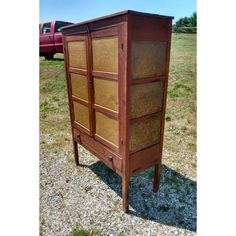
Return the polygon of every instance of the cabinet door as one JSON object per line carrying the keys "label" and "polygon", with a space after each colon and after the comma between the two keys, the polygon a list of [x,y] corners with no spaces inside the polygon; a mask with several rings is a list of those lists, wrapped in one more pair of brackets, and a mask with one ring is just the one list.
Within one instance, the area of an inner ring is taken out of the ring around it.
{"label": "cabinet door", "polygon": [[119,51],[119,40],[118,27],[114,27],[109,29],[97,31],[91,33],[92,66],[93,91],[94,95],[93,99],[94,101],[93,109],[94,113],[95,139],[101,142],[116,151],[119,149],[119,119],[118,121],[119,113],[119,85],[118,81],[119,75],[118,70],[119,72],[119,57],[118,59]]}
{"label": "cabinet door", "polygon": [[65,44],[66,46],[66,54],[65,54],[67,62],[68,84],[70,103],[71,114],[72,120],[72,124],[73,126],[90,135],[92,135],[91,129],[91,101],[90,96],[91,98],[90,84],[91,84],[89,72],[88,57],[88,36],[87,35],[83,36],[67,36]]}

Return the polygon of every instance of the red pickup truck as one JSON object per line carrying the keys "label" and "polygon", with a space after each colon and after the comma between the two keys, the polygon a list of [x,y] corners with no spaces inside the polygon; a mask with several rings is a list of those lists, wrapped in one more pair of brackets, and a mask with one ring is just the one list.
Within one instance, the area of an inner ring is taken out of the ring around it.
{"label": "red pickup truck", "polygon": [[61,21],[50,21],[52,22],[40,23],[39,25],[40,45],[40,56],[44,56],[46,60],[50,60],[53,59],[54,54],[57,53],[63,53],[62,35],[61,31],[61,27],[73,24],[73,23]]}

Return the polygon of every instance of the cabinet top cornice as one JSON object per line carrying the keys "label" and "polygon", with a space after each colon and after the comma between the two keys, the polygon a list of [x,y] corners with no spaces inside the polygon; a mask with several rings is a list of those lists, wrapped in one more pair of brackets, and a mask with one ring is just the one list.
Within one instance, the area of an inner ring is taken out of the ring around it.
{"label": "cabinet top cornice", "polygon": [[110,19],[111,18],[120,16],[129,14],[133,15],[137,15],[149,17],[165,18],[168,19],[174,19],[174,17],[172,16],[168,16],[156,14],[150,13],[141,12],[129,10],[124,10],[126,11],[123,11],[108,15],[101,17],[96,18],[86,21],[85,21],[78,23],[62,27],[62,32],[64,29],[68,29],[80,26],[91,23],[96,22],[102,20]]}

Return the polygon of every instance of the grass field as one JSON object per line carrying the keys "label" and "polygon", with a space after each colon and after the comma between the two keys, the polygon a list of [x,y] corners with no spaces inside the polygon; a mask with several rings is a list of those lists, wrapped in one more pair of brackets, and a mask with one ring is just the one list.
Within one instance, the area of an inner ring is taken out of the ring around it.
{"label": "grass field", "polygon": [[168,92],[168,96],[166,116],[166,121],[164,147],[165,153],[168,154],[168,158],[164,158],[164,162],[177,171],[191,178],[196,178],[196,100],[196,35],[188,34],[174,34],[172,38],[172,43],[170,67],[170,72]]}
{"label": "grass field", "polygon": [[[195,156],[196,150],[196,36],[189,34],[174,34],[172,40],[170,71],[166,117],[165,139],[164,148],[169,158],[164,159],[163,161],[178,171],[184,174],[188,174],[192,178],[196,178],[196,160]],[[55,150],[63,148],[71,148],[71,142],[70,125],[68,109],[68,103],[64,67],[63,54],[57,54],[54,61],[45,61],[42,57],[40,60],[40,110],[41,150],[43,152],[51,149]],[[54,142],[46,142],[51,138]],[[177,167],[175,162],[179,162]]]}
{"label": "grass field", "polygon": [[[191,181],[195,185],[189,187],[192,194],[194,205],[191,210],[196,211],[196,124],[196,35],[186,34],[173,34],[172,41],[168,95],[164,144],[163,164],[185,178]],[[54,61],[45,61],[44,58],[40,58],[40,153],[41,157],[53,153],[63,153],[69,156],[68,161],[73,163],[73,158],[70,122],[68,104],[64,63],[62,54],[57,54]],[[153,169],[146,171],[146,177],[151,179],[153,175]],[[180,188],[179,183],[175,183],[175,179],[170,178],[171,184],[175,184],[176,189]],[[44,180],[40,181],[40,188],[42,191]],[[192,231],[195,226],[187,227],[183,227]],[[197,212],[193,212],[193,219],[193,224]],[[162,210],[166,210],[165,205]]]}

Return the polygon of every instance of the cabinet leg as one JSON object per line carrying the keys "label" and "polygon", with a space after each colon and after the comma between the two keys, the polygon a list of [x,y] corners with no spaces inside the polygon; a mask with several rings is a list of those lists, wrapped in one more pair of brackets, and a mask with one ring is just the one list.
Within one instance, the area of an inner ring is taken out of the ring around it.
{"label": "cabinet leg", "polygon": [[75,162],[78,167],[79,164],[78,149],[78,145],[77,142],[73,141],[74,155]]}
{"label": "cabinet leg", "polygon": [[161,164],[156,164],[155,167],[154,174],[153,187],[153,191],[156,192],[158,191],[160,183],[160,172]]}
{"label": "cabinet leg", "polygon": [[123,210],[126,214],[129,210],[129,177],[122,177],[122,194],[123,206]]}

